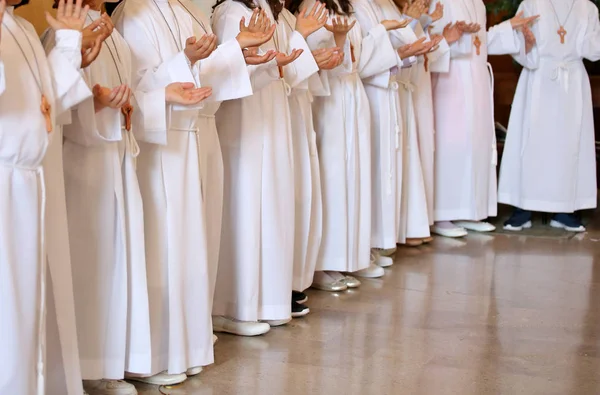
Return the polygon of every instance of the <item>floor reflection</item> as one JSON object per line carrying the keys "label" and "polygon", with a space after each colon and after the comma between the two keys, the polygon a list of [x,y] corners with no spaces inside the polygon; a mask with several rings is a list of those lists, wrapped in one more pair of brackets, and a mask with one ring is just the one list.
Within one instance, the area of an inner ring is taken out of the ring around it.
{"label": "floor reflection", "polygon": [[[590,233],[574,237],[534,237],[503,235],[470,235],[462,241],[436,238],[431,245],[416,249],[403,248],[398,251],[395,265],[387,271],[385,280],[365,280],[360,290],[335,294],[309,290],[311,314],[263,337],[247,339],[220,334],[216,349],[216,364],[182,386],[162,391],[167,394],[214,395],[256,395],[339,394],[345,395],[416,394],[430,395],[451,394],[472,395],[499,394],[587,395],[600,393],[598,374],[600,370],[600,220],[594,217]],[[156,387],[139,387],[141,395],[160,394]]]}

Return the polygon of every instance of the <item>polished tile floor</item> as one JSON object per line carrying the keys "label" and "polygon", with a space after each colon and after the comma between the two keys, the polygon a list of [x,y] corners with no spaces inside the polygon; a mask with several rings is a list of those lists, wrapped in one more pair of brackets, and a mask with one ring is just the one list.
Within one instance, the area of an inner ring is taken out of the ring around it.
{"label": "polished tile floor", "polygon": [[[525,394],[530,395],[600,395],[600,215],[596,215],[586,234],[574,236],[542,229],[530,236],[472,234],[462,240],[436,238],[430,246],[398,250],[395,264],[382,279],[365,281],[358,291],[335,294],[309,290],[311,314],[262,337],[248,338],[221,335],[216,347],[216,364],[178,388],[160,388],[166,394],[215,395],[388,395],[412,394],[449,395]],[[146,395],[161,394],[157,388],[139,387],[140,393]]]}

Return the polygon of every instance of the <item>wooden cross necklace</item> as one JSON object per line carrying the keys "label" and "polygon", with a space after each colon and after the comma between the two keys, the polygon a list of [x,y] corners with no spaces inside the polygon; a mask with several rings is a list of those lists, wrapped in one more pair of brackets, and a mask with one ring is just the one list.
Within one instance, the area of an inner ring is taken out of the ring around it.
{"label": "wooden cross necklace", "polygon": [[39,64],[35,50],[24,28],[20,24],[17,19],[13,17],[13,20],[25,37],[34,56],[34,60],[37,71],[37,75],[34,70],[29,59],[14,33],[10,29],[4,21],[2,24],[13,38],[26,62],[31,73],[37,85],[41,95],[41,99],[40,110],[44,117],[47,133],[51,133],[53,130],[53,126],[51,116],[51,107],[44,93],[43,80],[41,73],[41,69]]}
{"label": "wooden cross necklace", "polygon": [[[110,54],[121,85],[123,85],[123,80],[121,74],[119,65],[123,66],[122,62],[118,53],[117,46],[111,34],[109,37],[111,42],[114,48],[114,52],[110,45],[106,41],[106,46]],[[121,108],[121,112],[124,117],[125,123],[125,128],[127,131],[131,131],[132,123],[132,116],[134,109],[129,100]],[[94,22],[93,18],[88,14],[87,17],[90,21],[90,22]]]}
{"label": "wooden cross necklace", "polygon": [[556,10],[552,0],[549,0],[550,3],[552,7],[556,20],[559,25],[559,29],[557,32],[558,36],[559,34],[561,44],[565,44],[565,36],[567,33],[566,29],[564,27],[570,16],[573,10],[576,0],[573,0],[570,8],[566,18],[565,19],[563,23],[560,22],[557,11]]}
{"label": "wooden cross necklace", "polygon": [[[472,1],[470,1],[474,8],[474,18],[471,14],[471,11],[470,6],[469,8],[464,0],[463,1],[463,3],[468,13],[471,22],[478,23],[477,15],[477,11],[475,3]],[[475,36],[473,40],[473,45],[475,46],[476,50],[476,54],[479,56],[481,53],[480,46],[481,48],[482,43],[479,37],[479,33],[475,33]]]}

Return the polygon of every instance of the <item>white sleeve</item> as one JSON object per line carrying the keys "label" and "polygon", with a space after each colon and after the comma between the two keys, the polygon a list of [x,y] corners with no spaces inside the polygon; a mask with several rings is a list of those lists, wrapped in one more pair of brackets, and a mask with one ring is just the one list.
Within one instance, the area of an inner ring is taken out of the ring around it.
{"label": "white sleeve", "polygon": [[[517,38],[519,41],[519,52],[512,55],[515,61],[522,65],[524,68],[531,69],[537,69],[539,66],[539,52],[536,44],[529,53],[526,53],[526,47],[524,37],[522,33],[518,33]],[[535,15],[530,3],[524,0],[519,7],[517,14],[523,11],[525,16],[525,17]],[[539,31],[538,24],[536,23],[531,29],[534,35],[539,36]]]}
{"label": "white sleeve", "polygon": [[517,54],[520,50],[520,41],[517,36],[517,32],[512,27],[510,20],[508,20],[490,28],[487,33],[487,50],[489,55]]}
{"label": "white sleeve", "polygon": [[295,49],[302,49],[303,52],[298,59],[284,67],[284,77],[286,81],[292,88],[296,87],[301,83],[307,81],[310,77],[318,72],[319,68],[305,39],[299,32],[293,31],[289,40],[288,47],[288,53]]}
{"label": "white sleeve", "polygon": [[583,39],[578,41],[578,51],[581,57],[594,62],[600,60],[600,27],[598,7],[591,3],[587,5],[589,9],[587,21],[587,25]]}

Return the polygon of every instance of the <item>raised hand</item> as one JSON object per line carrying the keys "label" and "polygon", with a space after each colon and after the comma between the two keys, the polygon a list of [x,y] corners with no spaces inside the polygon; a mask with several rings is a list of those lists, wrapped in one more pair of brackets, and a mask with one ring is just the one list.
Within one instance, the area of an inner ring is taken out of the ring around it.
{"label": "raised hand", "polygon": [[411,19],[405,19],[401,20],[385,20],[381,21],[381,24],[385,27],[387,31],[399,29],[407,27],[411,21]]}
{"label": "raised hand", "polygon": [[419,19],[427,10],[427,6],[424,0],[415,0],[410,3],[407,1],[404,6],[402,11],[404,15],[409,16],[414,19]]}
{"label": "raised hand", "polygon": [[170,83],[165,89],[165,98],[168,103],[171,103],[185,105],[194,105],[208,98],[212,93],[212,87],[206,87],[196,88],[193,83]]}
{"label": "raised hand", "polygon": [[418,40],[410,44],[404,46],[398,49],[398,53],[401,59],[405,59],[412,56],[417,56],[417,53],[421,51],[426,47],[425,42],[426,37],[423,37]]}
{"label": "raised hand", "polygon": [[305,39],[325,25],[327,21],[328,13],[324,3],[317,1],[308,13],[305,7],[301,9],[296,18],[296,23],[295,30],[299,32]]}
{"label": "raised hand", "polygon": [[346,36],[349,31],[353,28],[356,23],[356,20],[350,23],[348,18],[336,16],[335,18],[332,18],[332,24],[326,24],[325,27],[327,30],[338,36]]}
{"label": "raised hand", "polygon": [[444,38],[444,36],[440,34],[435,34],[430,36],[430,39],[433,44],[433,47],[437,47]]}
{"label": "raised hand", "polygon": [[191,37],[186,40],[186,48],[183,50],[186,56],[192,65],[193,65],[200,60],[207,58],[217,47],[217,39],[216,35],[212,34],[204,35],[198,40],[194,37]]}
{"label": "raised hand", "polygon": [[432,20],[432,22],[435,22],[439,20],[443,17],[444,13],[444,5],[440,2],[438,2],[433,12],[430,14],[429,15]]}
{"label": "raised hand", "polygon": [[59,30],[71,30],[82,31],[85,24],[86,18],[89,10],[89,6],[82,7],[82,0],[76,0],[76,4],[73,4],[72,0],[59,0],[58,5],[56,19],[48,12],[46,12],[46,19],[51,28],[56,31]]}
{"label": "raised hand", "polygon": [[417,47],[419,48],[413,47],[415,50],[414,56],[420,56],[426,54],[430,52],[436,48],[437,50],[437,45],[432,41],[427,41],[429,42],[424,42]]}
{"label": "raised hand", "polygon": [[444,27],[442,35],[444,37],[448,44],[451,44],[459,40],[462,36],[463,35],[463,31],[459,28],[457,23],[450,23]]}
{"label": "raised hand", "polygon": [[107,108],[119,109],[129,102],[131,94],[131,89],[126,85],[121,85],[112,89],[100,86],[98,84],[93,87],[92,91],[94,98],[95,113]]}
{"label": "raised hand", "polygon": [[271,24],[265,11],[259,8],[255,8],[249,21],[248,25],[244,24],[246,23],[245,17],[242,17],[240,21],[240,32],[249,31],[254,33],[259,32],[264,32]]}
{"label": "raised hand", "polygon": [[536,20],[540,17],[537,15],[529,17],[524,17],[524,11],[522,11],[516,15],[512,18],[510,19],[511,25],[513,29],[520,29],[524,27],[529,26]]}
{"label": "raised hand", "polygon": [[458,23],[457,21],[457,27],[464,33],[477,33],[481,30],[481,26],[479,24],[475,23],[467,23],[463,21],[459,21]]}
{"label": "raised hand", "polygon": [[297,59],[303,53],[303,49],[294,49],[288,56],[284,53],[278,53],[275,57],[278,66],[281,67],[285,66],[291,63]]}
{"label": "raised hand", "polygon": [[321,70],[330,70],[335,68],[339,66],[343,61],[344,55],[340,48],[335,47],[329,48],[319,49],[311,52],[317,64]]}
{"label": "raised hand", "polygon": [[261,55],[258,54],[258,47],[250,47],[252,48],[247,48],[243,50],[244,59],[247,65],[256,65],[263,64],[269,62],[275,58],[278,53],[274,50],[268,50],[265,54]]}
{"label": "raised hand", "polygon": [[101,35],[97,35],[85,41],[82,41],[81,56],[81,63],[80,67],[83,69],[87,67],[96,60],[101,50],[103,41],[104,42],[105,38]]}
{"label": "raised hand", "polygon": [[521,30],[524,36],[526,53],[528,53],[532,50],[536,43],[536,39],[534,34],[533,33],[526,24],[525,26],[523,26]]}
{"label": "raised hand", "polygon": [[239,28],[240,26],[240,32],[236,38],[241,48],[243,49],[251,47],[257,47],[265,43],[271,39],[276,29],[276,24],[271,23],[264,10],[255,9],[247,26],[244,17],[241,18]]}

